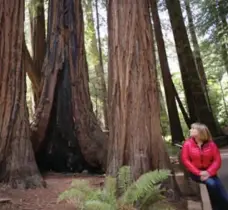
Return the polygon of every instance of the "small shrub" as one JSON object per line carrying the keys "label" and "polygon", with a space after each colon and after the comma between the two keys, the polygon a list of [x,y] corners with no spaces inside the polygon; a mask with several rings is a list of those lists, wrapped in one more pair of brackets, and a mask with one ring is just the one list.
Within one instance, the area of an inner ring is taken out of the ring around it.
{"label": "small shrub", "polygon": [[108,176],[105,179],[104,189],[95,189],[89,186],[88,181],[82,180],[77,180],[73,181],[71,187],[66,191],[62,193],[59,197],[59,201],[64,200],[69,200],[74,203],[78,210],[153,210],[157,209],[162,210],[172,210],[165,202],[161,202],[164,198],[162,195],[161,183],[167,179],[169,175],[169,170],[157,170],[143,174],[140,178],[133,183],[131,174],[130,167],[124,165],[119,171],[117,178],[115,178]]}

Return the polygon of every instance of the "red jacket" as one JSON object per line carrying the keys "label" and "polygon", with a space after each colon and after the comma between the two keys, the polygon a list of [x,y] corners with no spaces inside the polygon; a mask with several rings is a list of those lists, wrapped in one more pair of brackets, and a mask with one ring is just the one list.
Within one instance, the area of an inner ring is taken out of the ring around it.
{"label": "red jacket", "polygon": [[201,146],[201,148],[199,147],[193,137],[185,141],[183,145],[181,155],[181,159],[184,165],[187,169],[190,172],[194,174],[199,176],[200,175],[200,171],[205,170],[212,176],[216,175],[218,170],[221,166],[221,158],[220,153],[216,145],[213,141],[209,141]]}

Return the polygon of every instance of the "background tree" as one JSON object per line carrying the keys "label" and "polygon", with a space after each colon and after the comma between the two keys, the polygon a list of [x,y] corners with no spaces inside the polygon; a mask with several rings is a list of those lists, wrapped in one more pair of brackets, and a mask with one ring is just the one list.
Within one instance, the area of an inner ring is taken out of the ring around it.
{"label": "background tree", "polygon": [[171,134],[173,143],[178,143],[183,141],[184,139],[183,133],[180,121],[176,103],[175,98],[175,87],[173,84],[169,68],[163,37],[162,30],[161,30],[159,14],[158,13],[157,0],[152,0],[150,2],[151,4],[151,8],[153,21],[156,40],[158,51],[160,63],[164,85],[165,92],[169,119],[170,125]]}
{"label": "background tree", "polygon": [[191,50],[189,40],[187,35],[186,26],[185,28],[183,17],[179,0],[166,0],[166,2],[173,31],[176,48],[179,63],[181,71],[182,79],[186,98],[189,111],[192,122],[197,121],[207,124],[213,135],[214,136],[220,135],[221,131],[219,129],[215,120],[211,109],[207,101],[197,69],[194,60],[193,54]]}
{"label": "background tree", "polygon": [[38,157],[39,165],[61,171],[67,170],[81,171],[85,168],[105,169],[106,160],[106,136],[101,130],[94,115],[88,87],[88,72],[84,44],[84,30],[82,9],[80,0],[63,0],[59,1],[49,0],[49,15],[47,42],[47,50],[42,71],[44,72],[42,93],[37,107],[34,120],[31,127],[33,132],[32,139],[34,147]]}
{"label": "background tree", "polygon": [[[87,50],[88,57],[90,58],[90,62],[93,64],[92,68],[95,69],[96,77],[96,81],[95,79],[94,85],[98,93],[98,97],[99,97],[102,103],[102,109],[104,121],[104,128],[108,130],[108,120],[107,99],[107,90],[105,78],[103,61],[102,54],[101,42],[100,33],[100,20],[98,10],[98,1],[95,2],[96,14],[96,24],[95,23],[95,18],[93,18],[93,1],[91,0],[84,0],[83,3],[85,10],[85,14],[86,26],[88,43]],[[97,37],[96,34],[96,29],[97,27]],[[97,26],[96,28],[95,25]]]}
{"label": "background tree", "polygon": [[23,63],[22,50],[24,35],[24,0],[13,0],[9,1],[3,0],[0,3],[0,18],[1,22],[0,41],[0,64],[1,68],[0,75],[0,124],[0,165],[1,169],[0,176],[0,181],[8,184],[15,188],[26,188],[39,187],[43,186],[43,182],[36,164],[32,147],[30,140],[30,133],[28,116],[28,112],[26,104],[26,94],[25,71]]}
{"label": "background tree", "polygon": [[46,39],[45,22],[44,1],[45,0],[30,0],[28,5],[29,9],[30,29],[31,45],[31,49],[32,53],[30,54],[28,50],[27,45],[24,46],[25,50],[25,54],[26,58],[25,62],[26,66],[26,70],[30,79],[32,83],[32,87],[33,91],[35,106],[38,103],[42,86],[41,82],[42,76],[42,67],[44,60],[46,49]]}

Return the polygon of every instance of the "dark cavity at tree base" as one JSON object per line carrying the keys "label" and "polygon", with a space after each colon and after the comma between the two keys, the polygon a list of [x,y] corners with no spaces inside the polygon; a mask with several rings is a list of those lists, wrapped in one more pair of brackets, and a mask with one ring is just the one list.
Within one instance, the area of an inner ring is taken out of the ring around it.
{"label": "dark cavity at tree base", "polygon": [[71,91],[69,73],[69,66],[67,65],[67,61],[65,61],[62,70],[58,72],[58,77],[54,95],[54,99],[49,121],[44,141],[43,141],[38,153],[36,155],[37,162],[39,169],[43,172],[51,171],[60,172],[77,172],[81,173],[83,170],[87,170],[90,173],[103,173],[102,166],[94,167],[88,164],[85,160],[82,154],[78,141],[76,134],[77,127],[75,125],[73,118],[72,106],[71,101]]}

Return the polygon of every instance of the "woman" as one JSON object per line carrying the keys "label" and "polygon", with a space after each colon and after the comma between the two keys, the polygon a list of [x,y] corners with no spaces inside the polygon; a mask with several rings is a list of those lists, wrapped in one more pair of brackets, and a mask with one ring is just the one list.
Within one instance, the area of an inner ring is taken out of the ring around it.
{"label": "woman", "polygon": [[228,210],[228,196],[220,180],[217,175],[218,170],[221,166],[221,158],[220,153],[216,145],[213,141],[209,130],[206,125],[198,123],[194,123],[191,127],[190,132],[190,138],[185,141],[183,145],[181,155],[181,159],[183,163],[186,168],[190,173],[190,177],[197,182],[204,183],[207,187],[213,210]]}

